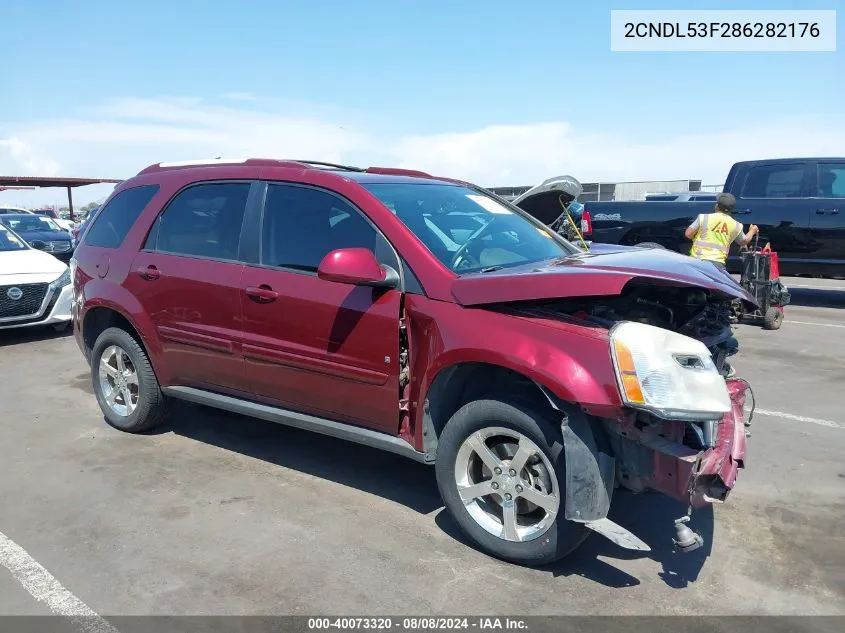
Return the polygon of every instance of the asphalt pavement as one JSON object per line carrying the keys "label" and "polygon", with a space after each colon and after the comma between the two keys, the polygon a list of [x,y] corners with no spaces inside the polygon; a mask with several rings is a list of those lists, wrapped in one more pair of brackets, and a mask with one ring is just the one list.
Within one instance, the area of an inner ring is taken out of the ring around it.
{"label": "asphalt pavement", "polygon": [[845,281],[785,280],[794,296],[781,331],[769,332],[751,324],[736,327],[742,350],[733,364],[756,390],[757,406],[746,469],[726,504],[694,514],[693,522],[708,544],[698,552],[679,554],[672,549],[673,522],[685,508],[657,494],[617,494],[611,517],[652,545],[651,553],[634,555],[594,534],[573,556],[546,569],[527,569],[494,560],[468,546],[439,501],[433,470],[400,457],[314,434],[189,405],[177,405],[166,427],[146,435],[126,435],[106,426],[92,394],[87,367],[71,336],[42,331],[0,332],[0,592],[0,614],[49,614],[59,603],[103,615],[236,614],[446,615],[451,614],[845,614],[845,361]]}

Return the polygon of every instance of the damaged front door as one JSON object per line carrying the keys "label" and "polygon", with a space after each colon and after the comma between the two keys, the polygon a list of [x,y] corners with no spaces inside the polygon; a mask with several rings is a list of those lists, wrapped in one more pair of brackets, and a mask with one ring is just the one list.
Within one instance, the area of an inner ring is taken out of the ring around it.
{"label": "damaged front door", "polygon": [[288,408],[397,434],[399,414],[399,322],[401,291],[322,280],[315,273],[325,254],[340,248],[369,248],[382,263],[398,268],[393,252],[383,237],[360,212],[343,199],[324,189],[286,184],[269,184],[263,214],[260,265],[246,266],[243,277],[244,351],[247,376],[254,394]]}

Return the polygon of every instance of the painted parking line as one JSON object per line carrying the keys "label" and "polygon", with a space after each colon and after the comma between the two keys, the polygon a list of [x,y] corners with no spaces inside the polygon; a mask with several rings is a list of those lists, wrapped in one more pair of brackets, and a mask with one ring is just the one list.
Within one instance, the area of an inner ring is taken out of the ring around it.
{"label": "painted parking line", "polygon": [[115,628],[67,589],[20,546],[0,532],[0,565],[6,568],[31,596],[47,605],[54,614],[66,617],[83,633],[119,633]]}
{"label": "painted parking line", "polygon": [[[797,288],[814,290],[827,291],[841,291],[845,290],[845,287],[839,286],[822,286],[808,285],[788,283],[783,283],[788,288]],[[783,282],[783,279],[780,280]]]}
{"label": "painted parking line", "polygon": [[843,425],[833,421],[805,416],[800,416],[788,413],[755,408],[755,415],[759,414],[760,415],[785,419],[792,421],[803,422],[813,424],[830,428],[845,429]]}
{"label": "painted parking line", "polygon": [[834,324],[814,322],[806,322],[802,321],[786,320],[785,323],[795,324],[810,325],[826,327],[841,328],[845,328],[845,325],[839,324]]}

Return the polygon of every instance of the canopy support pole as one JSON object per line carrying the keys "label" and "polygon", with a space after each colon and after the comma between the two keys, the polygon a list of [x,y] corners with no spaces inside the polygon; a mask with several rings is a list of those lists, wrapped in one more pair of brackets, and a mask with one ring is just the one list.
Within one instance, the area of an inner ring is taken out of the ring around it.
{"label": "canopy support pole", "polygon": [[73,205],[72,194],[72,187],[68,186],[67,189],[68,200],[69,212],[69,217],[71,221],[75,221]]}

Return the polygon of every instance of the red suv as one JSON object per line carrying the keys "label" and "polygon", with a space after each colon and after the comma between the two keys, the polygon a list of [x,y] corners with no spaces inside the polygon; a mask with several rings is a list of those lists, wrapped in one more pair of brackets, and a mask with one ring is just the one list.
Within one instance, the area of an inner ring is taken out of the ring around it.
{"label": "red suv", "polygon": [[711,265],[668,251],[596,245],[583,252],[516,207],[474,185],[408,170],[348,167],[314,162],[253,159],[152,165],[119,185],[82,235],[72,263],[75,337],[90,365],[94,392],[109,425],[135,433],[163,422],[170,398],[190,401],[367,444],[433,465],[444,503],[466,534],[489,554],[523,564],[545,564],[574,550],[592,530],[627,548],[649,549],[641,540],[606,517],[614,489],[654,489],[681,500],[675,542],[681,550],[701,546],[701,538],[686,526],[688,508],[726,498],[742,465],[753,400],[747,381],[729,376],[725,358],[736,350],[729,323],[731,300],[753,301],[727,274]]}

